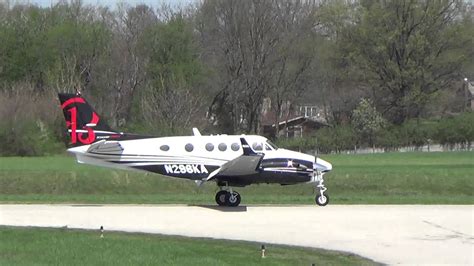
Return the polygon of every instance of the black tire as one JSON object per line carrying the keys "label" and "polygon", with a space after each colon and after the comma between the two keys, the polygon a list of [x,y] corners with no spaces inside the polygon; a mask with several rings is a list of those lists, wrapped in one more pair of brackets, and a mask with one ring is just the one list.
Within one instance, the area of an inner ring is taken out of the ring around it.
{"label": "black tire", "polygon": [[326,206],[329,202],[329,196],[326,194],[322,195],[320,195],[316,196],[315,201],[317,205],[322,206]]}
{"label": "black tire", "polygon": [[234,197],[231,197],[231,192],[227,193],[225,197],[226,205],[230,207],[236,207],[240,204],[241,200],[241,197],[239,193],[234,191],[234,193],[233,191]]}
{"label": "black tire", "polygon": [[223,190],[217,192],[215,198],[216,203],[220,206],[227,206],[226,201],[227,196],[228,192]]}

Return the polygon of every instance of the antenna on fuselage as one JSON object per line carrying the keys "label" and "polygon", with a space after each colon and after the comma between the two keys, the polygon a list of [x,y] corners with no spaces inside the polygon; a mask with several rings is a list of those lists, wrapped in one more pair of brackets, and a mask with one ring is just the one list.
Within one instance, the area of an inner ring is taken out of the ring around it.
{"label": "antenna on fuselage", "polygon": [[196,128],[192,128],[193,134],[195,136],[201,136],[201,135],[200,131]]}

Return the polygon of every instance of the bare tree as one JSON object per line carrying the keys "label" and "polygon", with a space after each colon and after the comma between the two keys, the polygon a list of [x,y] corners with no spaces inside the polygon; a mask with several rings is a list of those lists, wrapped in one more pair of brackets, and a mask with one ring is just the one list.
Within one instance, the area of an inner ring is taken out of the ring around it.
{"label": "bare tree", "polygon": [[181,134],[185,133],[184,130],[188,130],[193,124],[199,127],[199,121],[202,121],[203,114],[200,112],[202,109],[202,98],[192,93],[192,90],[184,88],[178,88],[161,90],[157,90],[151,87],[147,89],[146,97],[142,98],[140,105],[145,122],[153,128],[153,131],[162,134]]}
{"label": "bare tree", "polygon": [[[294,104],[311,85],[312,73],[312,63],[315,58],[315,52],[316,42],[314,29],[318,24],[315,13],[317,7],[311,2],[305,2],[295,1],[293,2],[277,2],[276,6],[280,15],[277,23],[280,27],[279,31],[282,36],[278,49],[278,53],[272,55],[271,60],[273,68],[268,77],[269,83],[269,87],[268,96],[272,99],[271,105],[275,115],[275,137],[278,136],[279,129],[278,124],[283,119],[288,120],[290,113],[290,106]],[[283,105],[289,105],[286,111],[283,115]]]}
{"label": "bare tree", "polygon": [[103,91],[100,105],[106,108],[106,113],[110,114],[111,125],[115,127],[120,127],[125,125],[130,119],[132,104],[135,99],[137,90],[140,86],[145,84],[146,76],[146,66],[148,62],[148,58],[146,55],[146,47],[142,40],[148,28],[157,23],[156,15],[150,7],[143,5],[139,5],[135,7],[130,7],[120,4],[113,14],[104,9],[103,16],[104,20],[108,22],[112,30],[112,38],[108,48],[110,57],[104,61],[99,72],[101,76],[95,85],[97,87],[103,87]]}
{"label": "bare tree", "polygon": [[258,132],[260,128],[262,103],[264,98],[270,95],[274,97],[275,109],[280,115],[282,103],[298,95],[298,92],[304,89],[303,77],[310,65],[312,54],[307,49],[301,52],[302,48],[310,48],[296,42],[301,42],[301,38],[309,35],[312,24],[311,20],[312,4],[308,2],[296,1],[205,1],[201,9],[202,14],[198,24],[198,28],[202,42],[207,44],[205,48],[212,49],[203,55],[215,65],[217,80],[220,88],[216,92],[210,110],[219,123],[232,126],[230,131]]}

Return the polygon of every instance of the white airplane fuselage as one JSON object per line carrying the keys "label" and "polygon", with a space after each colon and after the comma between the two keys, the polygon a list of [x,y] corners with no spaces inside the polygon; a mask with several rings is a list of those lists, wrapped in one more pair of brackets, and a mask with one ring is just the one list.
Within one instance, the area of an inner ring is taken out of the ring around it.
{"label": "white airplane fuselage", "polygon": [[[114,168],[142,170],[173,177],[195,180],[204,180],[214,171],[243,154],[243,149],[239,138],[244,138],[249,144],[253,151],[263,155],[259,170],[252,174],[221,176],[216,177],[218,182],[225,182],[229,185],[236,186],[243,186],[255,183],[269,183],[292,184],[315,181],[315,171],[325,172],[331,170],[332,166],[328,163],[314,156],[275,147],[265,137],[253,135],[212,135],[210,136],[182,136],[140,139],[116,141],[116,145],[95,150],[91,147],[98,144],[85,145],[68,149],[68,151],[76,155],[78,162],[83,163]],[[114,141],[107,140],[108,145]]]}
{"label": "white airplane fuselage", "polygon": [[65,119],[69,137],[69,152],[75,154],[78,162],[95,165],[123,169],[131,169],[145,171],[173,177],[193,180],[200,184],[209,181],[215,181],[221,189],[216,195],[215,200],[218,205],[234,207],[239,205],[241,200],[240,194],[232,189],[232,186],[245,186],[256,183],[275,183],[286,185],[308,182],[315,183],[320,195],[315,198],[317,204],[323,206],[327,205],[329,201],[325,191],[323,175],[332,169],[332,164],[308,154],[278,148],[264,137],[255,135],[218,135],[202,136],[197,129],[193,128],[194,136],[153,137],[122,133],[112,130],[100,116],[80,94],[59,93],[58,96]]}

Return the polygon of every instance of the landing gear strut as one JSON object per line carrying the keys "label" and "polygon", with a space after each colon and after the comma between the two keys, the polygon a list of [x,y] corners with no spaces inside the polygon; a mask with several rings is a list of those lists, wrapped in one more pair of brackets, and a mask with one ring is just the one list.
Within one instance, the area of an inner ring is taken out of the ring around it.
{"label": "landing gear strut", "polygon": [[316,179],[318,183],[319,184],[315,187],[318,188],[319,188],[319,195],[316,196],[315,201],[317,205],[321,206],[325,206],[329,203],[329,199],[328,195],[324,193],[327,189],[324,185],[324,181],[323,174],[321,173],[316,173]]}
{"label": "landing gear strut", "polygon": [[241,195],[237,192],[232,190],[232,188],[228,188],[228,192],[227,190],[221,190],[216,194],[215,198],[216,202],[219,206],[223,206],[236,207],[240,204],[241,200]]}

